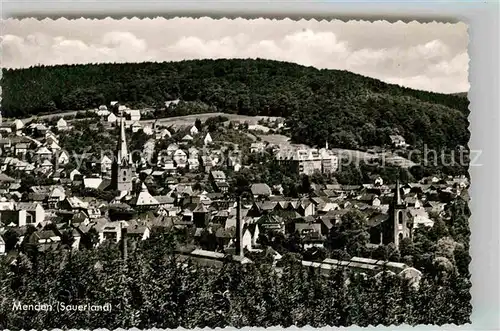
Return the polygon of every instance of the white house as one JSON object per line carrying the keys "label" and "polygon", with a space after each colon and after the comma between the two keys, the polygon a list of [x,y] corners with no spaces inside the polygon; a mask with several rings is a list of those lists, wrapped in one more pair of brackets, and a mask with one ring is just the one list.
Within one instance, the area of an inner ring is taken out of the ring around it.
{"label": "white house", "polygon": [[173,155],[175,151],[179,148],[176,144],[170,144],[167,148],[167,155]]}
{"label": "white house", "polygon": [[60,118],[57,122],[56,126],[58,130],[62,130],[61,131],[69,129],[68,128],[68,126],[66,120],[64,118]]}
{"label": "white house", "polygon": [[33,224],[37,225],[45,220],[46,214],[44,209],[39,203],[33,202],[18,202],[16,206],[16,209],[21,210],[25,210],[27,214],[26,215],[27,219],[26,223],[29,224]]}
{"label": "white house", "polygon": [[259,236],[260,231],[258,225],[256,223],[248,225],[244,231],[242,239],[242,246],[250,251],[251,251],[253,247],[257,244],[257,240]]}
{"label": "white house", "polygon": [[104,155],[101,159],[100,161],[101,173],[106,173],[110,171],[111,171],[112,165],[112,160],[106,155]]}
{"label": "white house", "polygon": [[63,150],[59,152],[57,152],[57,160],[56,160],[59,165],[64,165],[68,163],[69,161],[69,156],[67,152]]}
{"label": "white house", "polygon": [[117,119],[116,115],[114,113],[110,113],[107,117],[107,122],[110,123],[116,123]]}
{"label": "white house", "polygon": [[127,114],[130,119],[130,121],[134,122],[136,121],[140,121],[141,115],[139,110],[125,109],[125,113]]}
{"label": "white house", "polygon": [[390,135],[390,139],[393,146],[396,147],[403,147],[403,148],[408,146],[408,144],[406,144],[404,137],[403,137],[400,135]]}
{"label": "white house", "polygon": [[204,139],[204,145],[207,145],[213,142],[212,138],[210,134],[211,133],[207,133]]}
{"label": "white house", "polygon": [[47,147],[43,146],[39,148],[35,153],[38,159],[40,160],[44,159],[48,159],[52,158],[52,151],[50,151]]}
{"label": "white house", "polygon": [[194,158],[191,158],[187,160],[189,169],[192,170],[197,170],[199,167],[199,160]]}
{"label": "white house", "polygon": [[190,130],[190,134],[193,135],[195,135],[199,133],[199,132],[198,128],[194,125],[193,125]]}
{"label": "white house", "polygon": [[20,131],[24,128],[24,123],[19,119],[17,119],[13,121],[13,126],[15,131],[19,132]]}
{"label": "white house", "polygon": [[183,150],[179,149],[175,151],[173,158],[177,166],[181,166],[181,167],[185,166],[185,165],[187,161],[187,156],[185,152]]}
{"label": "white house", "polygon": [[155,138],[158,139],[165,139],[165,137],[171,138],[169,137],[171,137],[171,133],[166,129],[162,129],[160,132],[156,133],[156,134]]}

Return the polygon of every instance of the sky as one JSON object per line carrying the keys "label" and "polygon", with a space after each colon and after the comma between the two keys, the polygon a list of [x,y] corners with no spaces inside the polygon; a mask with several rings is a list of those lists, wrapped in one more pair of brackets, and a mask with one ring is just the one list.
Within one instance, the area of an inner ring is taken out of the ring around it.
{"label": "sky", "polygon": [[469,90],[468,75],[468,36],[466,24],[402,22],[390,23],[383,21],[318,21],[314,20],[226,19],[214,20],[209,18],[141,19],[78,19],[38,20],[29,18],[21,20],[9,19],[1,21],[1,49],[0,63],[3,68],[23,68],[39,64],[48,65],[114,62],[176,61],[188,59],[221,58],[263,58],[291,62],[318,68],[347,70],[384,81],[416,89],[445,93],[465,92]]}

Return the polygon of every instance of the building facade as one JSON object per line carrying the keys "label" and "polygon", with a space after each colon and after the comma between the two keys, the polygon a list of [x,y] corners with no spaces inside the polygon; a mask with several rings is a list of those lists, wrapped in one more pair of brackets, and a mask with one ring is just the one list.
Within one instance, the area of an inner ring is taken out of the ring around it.
{"label": "building facade", "polygon": [[315,172],[326,174],[335,172],[338,168],[338,156],[334,154],[326,148],[316,149],[298,148],[300,149],[292,149],[280,150],[276,155],[276,159],[279,163],[288,172],[300,175],[304,174],[307,175],[311,175]]}

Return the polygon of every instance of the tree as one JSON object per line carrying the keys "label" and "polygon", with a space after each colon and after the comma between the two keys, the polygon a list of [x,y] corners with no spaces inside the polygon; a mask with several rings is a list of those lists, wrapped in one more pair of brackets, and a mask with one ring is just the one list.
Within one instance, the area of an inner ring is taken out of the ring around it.
{"label": "tree", "polygon": [[75,239],[72,234],[72,230],[66,230],[68,231],[63,231],[61,235],[61,244],[65,246],[66,248],[71,249]]}
{"label": "tree", "polygon": [[202,130],[202,123],[200,119],[198,118],[196,118],[195,122],[195,126],[198,130],[200,133]]}
{"label": "tree", "polygon": [[312,192],[311,183],[308,175],[303,175],[301,181],[301,185],[300,189],[301,193],[308,194]]}
{"label": "tree", "polygon": [[366,250],[366,246],[369,242],[369,235],[367,226],[364,215],[359,210],[352,210],[342,216],[340,224],[334,225],[331,229],[327,240],[330,249],[339,249],[344,250],[351,256],[362,256]]}
{"label": "tree", "polygon": [[19,240],[19,236],[17,232],[10,228],[6,230],[6,232],[2,234],[2,238],[4,239],[5,243],[5,251],[9,251],[13,250],[16,246]]}

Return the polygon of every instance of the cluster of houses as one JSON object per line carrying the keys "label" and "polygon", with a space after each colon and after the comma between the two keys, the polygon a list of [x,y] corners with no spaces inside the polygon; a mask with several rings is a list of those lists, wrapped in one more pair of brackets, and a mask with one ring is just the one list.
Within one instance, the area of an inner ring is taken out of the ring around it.
{"label": "cluster of houses", "polygon": [[[252,263],[244,255],[244,251],[269,251],[269,247],[263,247],[259,238],[264,233],[281,233],[285,235],[299,234],[304,249],[324,246],[330,229],[341,222],[342,216],[352,210],[361,211],[369,228],[371,245],[398,243],[404,238],[411,237],[415,228],[433,226],[432,214],[446,217],[446,204],[458,195],[466,195],[469,183],[465,177],[447,178],[428,177],[419,182],[387,185],[380,178],[363,185],[312,185],[312,193],[301,198],[287,198],[264,183],[252,183],[250,187],[252,199],[245,199],[241,204],[227,195],[232,180],[227,175],[242,168],[239,157],[225,157],[222,151],[209,148],[212,142],[210,134],[203,135],[203,149],[190,146],[186,137],[169,145],[164,155],[159,155],[156,164],[147,166],[133,162],[128,148],[125,130],[138,121],[135,113],[129,110],[129,115],[120,117],[114,122],[121,127],[115,155],[89,159],[97,169],[98,176],[84,177],[77,169],[63,170],[54,165],[66,163],[69,155],[63,156],[57,135],[48,130],[36,140],[25,133],[29,128],[14,122],[8,125],[13,131],[3,133],[1,140],[0,177],[0,254],[17,254],[16,248],[27,239],[41,251],[57,249],[64,245],[76,250],[82,245],[99,246],[107,240],[117,242],[125,239],[133,241],[147,240],[156,228],[171,229],[183,229],[190,234],[195,244],[193,249],[181,251],[180,255],[197,258],[201,261],[220,261],[225,253],[237,251],[234,260],[240,263]],[[337,170],[338,160],[326,147],[321,149],[278,150],[276,158],[283,168],[301,174],[310,174],[316,171],[328,174]],[[54,180],[55,184],[34,186],[21,194],[21,180],[3,173],[13,169],[48,176]],[[78,187],[117,193],[111,201],[95,196],[86,196]],[[379,271],[377,261],[350,261],[347,265]],[[171,135],[169,131],[152,125],[152,141]],[[328,270],[337,262],[328,261],[308,266]],[[11,247],[7,247],[6,234],[16,232],[17,242]],[[19,157],[34,147],[34,159],[28,162]],[[113,113],[100,106],[98,113],[108,119]],[[251,145],[251,152],[259,152],[264,146],[257,142]],[[195,125],[189,129],[189,136],[201,135]],[[159,180],[165,183],[160,191],[152,188]],[[200,170],[203,175],[183,171],[179,169]],[[273,257],[278,260],[281,255],[273,251]],[[65,123],[60,123],[60,127],[72,128]],[[121,115],[129,109],[120,108]],[[399,274],[406,268],[399,266]]]}

